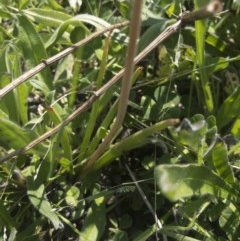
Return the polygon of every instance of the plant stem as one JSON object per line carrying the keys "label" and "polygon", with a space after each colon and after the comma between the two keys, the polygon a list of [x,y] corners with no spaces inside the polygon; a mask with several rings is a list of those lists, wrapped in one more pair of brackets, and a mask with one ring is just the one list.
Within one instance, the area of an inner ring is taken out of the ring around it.
{"label": "plant stem", "polygon": [[142,0],[135,0],[133,4],[132,14],[132,18],[130,24],[129,42],[128,47],[125,65],[125,72],[123,77],[121,90],[119,100],[118,110],[117,114],[116,119],[109,133],[97,149],[91,156],[88,160],[84,168],[85,169],[89,169],[97,160],[105,150],[112,140],[118,131],[122,124],[125,117],[126,112],[128,103],[128,99],[131,86],[131,79],[133,70],[134,62],[134,58],[136,54],[137,46],[137,42],[139,37],[141,22],[141,18]]}

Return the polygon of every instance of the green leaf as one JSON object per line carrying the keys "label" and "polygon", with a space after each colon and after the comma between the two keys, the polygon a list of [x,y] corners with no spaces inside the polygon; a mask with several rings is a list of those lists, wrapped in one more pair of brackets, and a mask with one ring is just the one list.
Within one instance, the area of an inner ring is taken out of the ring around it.
{"label": "green leaf", "polygon": [[53,9],[47,9],[33,8],[31,9],[23,10],[24,15],[28,17],[30,19],[37,22],[45,25],[54,27],[58,27],[65,21],[71,18],[71,15],[69,15],[63,12],[57,11],[51,10]]}
{"label": "green leaf", "polygon": [[[209,33],[206,38],[205,40],[206,42],[207,43],[212,46],[216,48],[217,51],[220,51],[227,55],[228,55],[228,54],[232,56],[233,55],[235,55],[234,51],[231,47],[231,45],[229,45],[224,41],[218,38],[219,37],[213,34]],[[220,60],[223,57],[219,57]]]}
{"label": "green leaf", "polygon": [[[81,153],[80,157],[83,157],[87,150],[89,146],[91,137],[95,128],[97,119],[101,112],[101,108],[102,109],[100,104],[101,102],[100,100],[96,100],[94,104],[93,105],[89,120],[87,125],[86,128],[85,134],[83,140],[81,144],[80,153]],[[100,68],[98,74],[96,81],[96,86],[98,90],[102,85],[102,82],[104,78],[105,73],[107,68],[107,61],[108,57],[109,45],[110,38],[108,37],[105,42],[101,62]],[[106,98],[108,95],[109,94],[105,94]],[[104,107],[106,106],[106,102],[103,104],[105,104]]]}
{"label": "green leaf", "polygon": [[[195,200],[196,199],[190,200],[187,201],[189,202],[185,202],[181,208],[180,207],[179,214],[180,216],[189,217],[195,217],[192,219],[194,219],[204,213],[204,210],[205,212],[207,207],[208,209],[211,204],[212,198],[209,196],[205,195],[201,197],[199,197]],[[193,222],[188,225],[190,226],[194,225],[194,220]]]}
{"label": "green leaf", "polygon": [[[22,60],[20,57],[20,51],[17,46],[10,42],[5,45],[2,49],[0,55],[0,64],[1,68],[0,81],[0,88],[4,87],[12,81],[12,79],[19,77],[22,73]],[[8,108],[9,118],[17,123],[21,121],[24,125],[28,120],[27,111],[27,106],[26,102],[28,94],[28,90],[27,85],[23,83],[15,89],[15,91],[9,93],[3,97],[3,103]]]}
{"label": "green leaf", "polygon": [[18,107],[18,111],[21,119],[21,122],[24,126],[27,123],[28,119],[28,106],[26,102],[27,102],[28,95],[29,93],[29,89],[27,85],[26,84],[22,84],[16,88],[17,94],[16,98],[17,98]]}
{"label": "green leaf", "polygon": [[227,58],[219,57],[213,57],[215,58],[209,57],[207,60],[207,67],[209,74],[212,74],[219,71],[226,69],[229,65],[229,60]]}
{"label": "green leaf", "polygon": [[[209,72],[207,72],[206,68],[204,68],[206,64],[205,61],[205,44],[206,24],[206,19],[202,20],[195,21],[196,37],[196,45],[197,51],[196,49],[197,56],[196,61],[199,65],[200,67],[199,71],[200,75],[201,83],[202,88],[204,97],[204,102],[207,108],[208,113],[212,114],[214,108],[213,103],[212,95],[209,83]],[[194,0],[195,6],[197,9],[203,6],[209,2],[206,0]]]}
{"label": "green leaf", "polygon": [[67,204],[75,207],[77,206],[79,197],[80,196],[80,192],[78,188],[74,186],[73,186],[67,191],[65,199]]}
{"label": "green leaf", "polygon": [[240,101],[240,88],[238,87],[228,98],[224,100],[223,104],[221,105],[216,117],[218,126],[220,130],[222,128],[230,122],[234,120],[235,118],[239,117],[240,113],[239,105]]}
{"label": "green leaf", "polygon": [[82,14],[76,15],[73,19],[71,15],[66,14],[62,12],[46,9],[29,9],[27,10],[23,10],[23,13],[28,17],[33,19],[38,22],[45,24],[48,26],[58,27],[66,21],[72,19],[72,20],[76,20],[90,24],[94,26],[98,29],[102,29],[110,26],[110,24],[106,21],[98,17],[88,14]]}
{"label": "green leaf", "polygon": [[[144,114],[143,118],[147,120],[154,121],[152,120],[160,119],[164,112],[166,118],[168,118],[168,115],[172,117],[174,115],[171,115],[172,111],[176,110],[176,106],[178,105],[180,101],[179,96],[174,93],[169,93],[168,89],[166,86],[162,86],[157,88],[154,90],[154,96],[143,96],[141,99],[141,107]],[[168,114],[165,113],[168,112]]]}
{"label": "green leaf", "polygon": [[5,6],[8,4],[3,2],[5,1],[1,1],[0,6],[0,17],[5,18],[11,18],[12,16],[9,10],[5,7]]}
{"label": "green leaf", "polygon": [[186,118],[185,118],[177,128],[171,131],[172,134],[179,144],[183,145],[188,147],[195,152],[198,152],[199,148],[200,148],[201,142],[205,135],[207,130],[207,124],[205,120],[204,119],[195,121],[190,120]]}
{"label": "green leaf", "polygon": [[[9,147],[15,149],[19,149],[30,143],[32,141],[38,137],[36,133],[34,131],[25,129],[22,128],[9,120],[2,118],[0,118],[0,144],[6,147],[8,146]],[[34,152],[44,156],[46,152],[46,148],[40,143],[34,148],[30,150],[30,152]]]}
{"label": "green leaf", "polygon": [[[75,26],[80,26],[87,34],[89,31],[83,23],[89,24],[95,27],[100,30],[110,26],[108,22],[102,19],[92,15],[88,14],[80,14],[73,17],[64,13],[57,11],[46,9],[28,9],[23,11],[26,16],[33,21],[36,21],[45,25],[54,27],[58,27],[58,28],[51,37],[45,45],[47,49],[52,46],[63,34],[66,31],[72,31]],[[122,33],[117,29],[115,29],[112,34],[113,40],[121,44],[126,45],[128,38],[126,34]]]}
{"label": "green leaf", "polygon": [[118,157],[124,152],[138,148],[142,146],[150,141],[149,137],[155,133],[164,129],[165,129],[170,126],[174,125],[178,123],[178,119],[170,119],[155,124],[149,127],[139,131],[117,143],[114,145],[100,157],[96,163],[93,167],[94,170],[97,170],[103,166],[114,160]]}
{"label": "green leaf", "polygon": [[[61,142],[62,147],[64,151],[64,157],[68,158],[70,161],[72,158],[72,151],[70,142],[69,138],[69,134],[66,127],[63,127],[58,134],[58,137]],[[56,125],[60,124],[62,120],[60,115],[61,107],[56,104],[55,106],[51,107],[47,107],[46,109],[49,116],[51,120],[52,122],[53,120],[54,125]]]}
{"label": "green leaf", "polygon": [[27,7],[28,3],[29,5],[30,0],[20,0],[19,3],[19,8],[22,9],[26,7]]}
{"label": "green leaf", "polygon": [[232,127],[231,132],[231,133],[235,138],[240,139],[240,118],[237,118]]}
{"label": "green leaf", "polygon": [[192,164],[187,165],[159,165],[155,170],[155,176],[157,180],[157,183],[160,189],[166,197],[173,201],[194,196],[200,196],[208,194],[212,195],[215,197],[222,199],[228,198],[234,200],[239,200],[239,192],[226,182],[214,172],[208,168],[204,166],[200,166]]}
{"label": "green leaf", "polygon": [[52,7],[51,8],[58,10],[64,10],[64,8],[60,5],[56,2],[58,1],[52,0],[48,0],[48,4]]}
{"label": "green leaf", "polygon": [[[16,91],[12,93],[13,96],[11,101],[9,101],[13,106],[14,102],[16,106],[16,110],[15,111],[12,107],[9,111],[9,113],[15,112],[15,116],[16,115],[21,118],[20,119],[23,124],[27,123],[28,117],[27,109],[28,107],[26,103],[26,102],[28,95],[28,89],[27,84],[23,83],[14,90]],[[19,53],[20,51],[18,47],[16,46],[10,45],[8,51],[6,58],[6,63],[8,67],[8,72],[12,74],[12,78],[16,78],[20,76],[22,73],[22,60]],[[15,120],[19,123],[20,121],[17,119],[13,119],[11,120]],[[11,96],[10,92],[9,94],[8,93],[9,97]]]}
{"label": "green leaf", "polygon": [[95,200],[89,210],[83,227],[81,233],[80,237],[82,241],[96,240],[95,241],[101,240],[101,237],[105,229],[106,222],[106,218],[105,199],[102,197]]}
{"label": "green leaf", "polygon": [[131,1],[129,0],[117,0],[119,1],[115,1],[115,3],[119,12],[124,18],[128,18],[130,17]]}
{"label": "green leaf", "polygon": [[[19,119],[19,113],[16,102],[15,96],[13,92],[11,92],[9,93],[3,97],[2,101],[7,110],[8,116],[9,118],[17,123],[18,123]],[[12,77],[8,74],[1,74],[0,79],[1,83],[0,86],[3,87],[10,83],[11,83]]]}
{"label": "green leaf", "polygon": [[[43,60],[48,58],[48,56],[43,43],[39,35],[34,28],[34,27],[30,21],[24,16],[18,16],[18,20],[19,24],[18,29],[19,32],[18,37],[20,41],[20,45],[22,49],[24,57],[24,58],[27,62],[29,66],[30,67],[34,67],[38,64],[42,62]],[[44,81],[50,90],[53,89],[53,85],[52,80],[50,69],[48,67],[41,71],[42,72],[38,75],[41,76],[41,80]]]}
{"label": "green leaf", "polygon": [[138,48],[138,52],[140,52],[152,42],[159,34],[160,33],[171,23],[173,23],[173,21],[172,20],[161,18],[163,19],[158,19],[158,23],[153,25],[149,26],[149,28],[144,32],[139,41]]}
{"label": "green leaf", "polygon": [[232,184],[236,181],[235,180],[228,158],[227,148],[223,142],[220,142],[216,144],[211,152],[212,156],[213,166],[214,164],[215,169],[219,176],[227,182],[231,184]]}
{"label": "green leaf", "polygon": [[80,32],[89,32],[82,22],[78,19],[75,17],[73,18],[72,18],[63,22],[50,38],[46,44],[45,43],[46,48],[49,48],[54,45],[63,34],[68,28],[70,25],[73,29],[73,26],[80,26],[83,31]]}
{"label": "green leaf", "polygon": [[61,227],[61,223],[57,215],[53,210],[53,209],[51,205],[47,200],[45,196],[45,188],[43,184],[39,185],[40,186],[35,185],[33,178],[29,177],[27,183],[28,189],[27,193],[30,200],[34,207],[43,215],[49,219],[52,223],[55,229],[57,229]]}
{"label": "green leaf", "polygon": [[238,240],[240,233],[240,227],[239,229],[240,221],[240,214],[237,207],[232,203],[229,203],[229,204],[223,211],[219,219],[219,224],[221,228],[225,231],[227,235],[229,240]]}

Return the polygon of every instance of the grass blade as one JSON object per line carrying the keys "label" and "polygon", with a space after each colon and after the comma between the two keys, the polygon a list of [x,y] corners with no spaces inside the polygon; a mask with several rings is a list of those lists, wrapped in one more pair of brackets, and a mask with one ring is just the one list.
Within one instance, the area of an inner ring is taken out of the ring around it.
{"label": "grass blade", "polygon": [[[196,37],[197,58],[196,60],[200,66],[200,70],[199,70],[201,82],[202,90],[204,95],[204,99],[207,109],[208,113],[210,114],[212,113],[214,108],[211,90],[209,84],[209,77],[206,68],[204,68],[205,64],[205,43],[206,25],[206,21],[208,20],[197,20],[199,21],[195,21]],[[209,2],[205,0],[206,1],[195,0],[195,8],[199,8]]]}
{"label": "grass blade", "polygon": [[[48,58],[44,45],[39,35],[30,21],[24,16],[18,16],[19,28],[18,26],[19,31],[19,35],[18,35],[23,53],[25,59],[30,67],[34,67],[35,66],[44,60]],[[50,90],[53,89],[53,85],[52,80],[51,73],[49,68],[45,68],[41,73],[40,75],[41,77],[41,81],[44,81]]]}

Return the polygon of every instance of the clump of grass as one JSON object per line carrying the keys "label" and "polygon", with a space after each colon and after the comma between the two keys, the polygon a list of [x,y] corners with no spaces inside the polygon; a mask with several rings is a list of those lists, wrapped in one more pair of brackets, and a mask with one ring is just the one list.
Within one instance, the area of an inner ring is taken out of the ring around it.
{"label": "clump of grass", "polygon": [[[228,17],[238,18],[230,12],[223,12],[220,20],[211,16],[222,9],[220,1],[214,1],[202,9],[183,15],[176,20],[171,17],[189,7],[185,1],[181,6],[172,1],[167,4],[147,1],[142,6],[142,18],[140,22],[141,3],[135,0],[134,17],[129,20],[131,7],[128,1],[114,2],[104,0],[100,6],[99,1],[83,2],[79,6],[73,2],[62,5],[52,1],[44,4],[24,3],[0,4],[0,17],[4,28],[0,28],[1,60],[0,118],[1,170],[0,232],[2,237],[13,240],[79,240],[148,240],[162,236],[164,240],[197,239],[219,240],[224,239],[236,240],[239,235],[238,226],[238,162],[239,116],[238,109],[239,87],[233,84],[231,91],[225,92],[223,77],[233,76],[232,69],[238,66],[239,56],[236,35],[237,25],[229,30]],[[231,41],[235,42],[236,49],[232,49],[226,33],[230,34]],[[191,24],[185,29],[177,30],[195,20],[195,29]],[[136,24],[142,23],[140,38],[137,29]],[[161,27],[163,32],[156,39],[154,35]],[[195,7],[200,8],[201,1],[195,1]],[[184,119],[178,127],[174,127],[180,119]],[[236,226],[227,225],[234,219]],[[135,58],[138,37],[139,48]],[[87,11],[92,14],[79,14]]]}

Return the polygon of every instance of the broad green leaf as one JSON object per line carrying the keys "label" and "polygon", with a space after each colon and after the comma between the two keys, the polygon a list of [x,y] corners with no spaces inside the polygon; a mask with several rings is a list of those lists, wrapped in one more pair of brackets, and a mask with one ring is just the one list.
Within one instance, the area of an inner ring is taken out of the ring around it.
{"label": "broad green leaf", "polygon": [[39,185],[40,186],[35,185],[33,178],[29,178],[27,183],[28,189],[27,193],[29,198],[31,202],[35,208],[37,210],[43,215],[51,221],[55,229],[57,229],[61,227],[61,223],[57,215],[53,210],[53,209],[51,205],[48,201],[45,194],[45,188],[43,184]]}
{"label": "broad green leaf", "polygon": [[[24,124],[26,123],[28,119],[27,106],[28,88],[25,83],[22,83],[21,85],[16,88],[14,92],[8,93],[8,94],[6,98],[9,98],[9,101],[4,102],[8,107],[10,119],[16,121],[18,124],[20,121]],[[20,51],[19,49],[16,45],[10,44],[9,45],[6,52],[5,53],[5,60],[7,69],[7,73],[11,73],[11,80],[16,78],[20,76],[22,73],[22,60],[20,57]],[[7,84],[3,82],[5,81],[1,81],[1,84]]]}
{"label": "broad green leaf", "polygon": [[[20,41],[20,48],[21,46],[23,52],[24,58],[27,62],[30,68],[35,66],[43,61],[43,60],[48,58],[48,56],[43,43],[39,35],[30,21],[24,16],[18,16],[18,20],[19,24],[18,29],[19,32],[18,37]],[[53,86],[51,73],[49,67],[48,67],[41,71],[42,72],[38,75],[41,77],[41,81],[44,81],[50,90],[53,89]]]}
{"label": "broad green leaf", "polygon": [[164,112],[165,118],[167,118],[174,115],[171,115],[174,111],[177,112],[177,108],[176,107],[179,103],[180,101],[179,96],[174,93],[169,93],[168,89],[166,86],[162,86],[157,88],[154,90],[154,96],[150,95],[151,96],[143,96],[141,99],[141,107],[144,114],[143,118],[147,120],[154,121],[152,120],[160,119]]}
{"label": "broad green leaf", "polygon": [[70,25],[73,29],[74,26],[79,26],[81,27],[81,31],[83,31],[84,35],[87,32],[89,32],[87,28],[84,25],[77,17],[74,17],[70,19],[63,22],[54,33],[50,38],[46,44],[45,43],[46,48],[49,48],[54,45],[63,34],[68,28]]}
{"label": "broad green leaf", "polygon": [[[52,44],[56,42],[66,29],[69,26],[71,31],[75,25],[80,26],[87,32],[88,32],[86,27],[84,27],[83,23],[86,23],[91,25],[100,30],[111,26],[110,23],[109,23],[101,18],[88,14],[80,14],[73,17],[72,16],[59,11],[56,11],[48,9],[26,9],[28,10],[23,10],[23,13],[30,19],[48,26],[57,27],[58,29],[50,39],[47,44],[46,47],[52,46]],[[125,33],[121,33],[119,29],[115,29],[112,34],[114,40],[118,43],[120,43],[126,45],[128,38],[126,34]]]}
{"label": "broad green leaf", "polygon": [[40,82],[38,78],[31,78],[29,81],[32,87],[33,87],[38,90],[42,91],[44,93],[49,93],[49,89],[45,82],[41,81]]}
{"label": "broad green leaf", "polygon": [[140,52],[152,42],[166,27],[172,23],[173,23],[173,21],[168,19],[159,19],[157,24],[150,26],[149,27],[143,34],[140,39],[138,45],[138,52]]}
{"label": "broad green leaf", "polygon": [[53,9],[49,9],[31,8],[33,9],[29,9],[23,10],[24,15],[31,19],[32,20],[45,25],[47,26],[58,27],[65,21],[70,19],[72,16],[67,14],[63,12],[57,11],[51,10]]}
{"label": "broad green leaf", "polygon": [[103,29],[111,26],[111,24],[104,20],[100,18],[93,15],[87,14],[80,14],[75,17],[75,18],[80,21],[86,23],[87,23],[93,26],[97,29]]}
{"label": "broad green leaf", "polygon": [[156,72],[157,75],[161,78],[168,78],[173,72],[173,60],[167,49],[164,45],[159,45],[158,50],[158,54],[159,64],[160,66]]}
{"label": "broad green leaf", "polygon": [[226,182],[214,172],[208,168],[204,166],[200,166],[192,164],[187,165],[159,165],[155,170],[155,175],[157,183],[162,193],[166,195],[166,197],[173,201],[176,201],[180,199],[185,198],[196,196],[200,196],[208,194],[221,199],[226,199],[239,200],[239,192]]}
{"label": "broad green leaf", "polygon": [[87,241],[94,240],[96,241],[101,240],[101,237],[105,229],[106,221],[106,215],[105,200],[103,197],[96,199],[92,204],[88,211],[88,213],[83,227],[81,232],[80,239],[83,241]]}
{"label": "broad green leaf", "polygon": [[219,219],[219,223],[220,227],[224,230],[227,235],[229,240],[238,240],[240,233],[240,214],[237,207],[232,203],[229,203],[229,204],[223,211]]}
{"label": "broad green leaf", "polygon": [[[212,143],[215,141],[217,133],[216,120],[214,116],[210,116],[205,120],[204,116],[200,114],[198,114],[193,116],[190,120],[186,118],[184,118],[180,125],[176,128],[174,128],[170,129],[172,135],[177,143],[186,148],[195,154],[197,157],[198,164],[202,164],[205,154],[209,152],[209,147],[210,149],[212,144],[208,144],[208,143]],[[193,162],[194,160],[190,161]]]}
{"label": "broad green leaf", "polygon": [[240,88],[237,88],[227,99],[226,98],[218,111],[216,119],[217,119],[217,123],[220,130],[222,128],[230,122],[239,117],[240,113],[239,102],[240,104]]}
{"label": "broad green leaf", "polygon": [[235,179],[229,163],[227,149],[224,143],[222,142],[218,142],[214,147],[212,151],[211,152],[213,164],[218,175],[227,182],[231,184],[235,183]]}
{"label": "broad green leaf", "polygon": [[185,118],[177,128],[171,131],[172,134],[179,144],[189,147],[192,151],[197,152],[198,152],[201,145],[201,143],[203,139],[206,134],[207,128],[207,124],[205,120],[200,120],[195,122],[186,118]]}
{"label": "broad green leaf", "polygon": [[[18,47],[14,43],[8,42],[2,48],[0,54],[0,67],[1,65],[0,74],[0,88],[4,87],[11,82],[14,78],[18,77],[22,74],[21,70],[22,66],[20,55],[20,51]],[[15,92],[12,91],[3,97],[2,100],[3,105],[8,109],[9,118],[17,123],[21,120],[24,124],[27,120],[27,107],[26,103],[27,97],[27,92],[25,84],[23,84],[16,88]]]}
{"label": "broad green leaf", "polygon": [[51,26],[58,27],[66,21],[72,19],[76,20],[90,24],[94,26],[98,29],[102,29],[110,26],[110,24],[106,21],[100,18],[93,15],[87,14],[82,14],[76,15],[73,19],[72,16],[64,13],[63,12],[55,11],[48,9],[26,9],[28,10],[23,10],[24,14],[30,18],[33,18],[35,21],[46,24],[46,25]]}
{"label": "broad green leaf", "polygon": [[[0,118],[0,143],[5,147],[7,147],[15,149],[19,149],[30,143],[32,141],[38,137],[38,136],[34,131],[30,130],[24,129],[7,119]],[[30,152],[35,152],[41,155],[43,155],[46,153],[46,149],[41,143],[37,145],[37,146],[30,150]]]}

